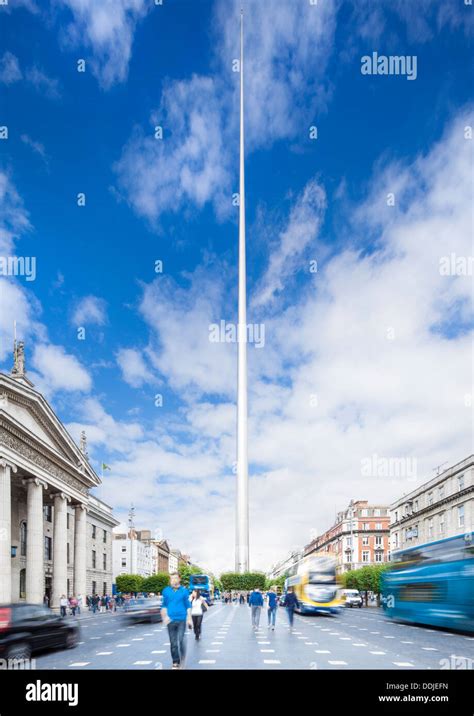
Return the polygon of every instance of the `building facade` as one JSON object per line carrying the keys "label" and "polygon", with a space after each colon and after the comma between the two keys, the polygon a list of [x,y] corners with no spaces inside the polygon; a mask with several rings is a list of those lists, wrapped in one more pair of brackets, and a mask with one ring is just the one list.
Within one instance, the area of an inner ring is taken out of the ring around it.
{"label": "building facade", "polygon": [[390,529],[390,538],[392,551],[471,532],[474,530],[474,454],[452,466],[418,488],[400,498],[390,505],[391,524]]}
{"label": "building facade", "polygon": [[[101,483],[99,478],[89,463],[84,435],[79,448],[47,402],[26,376],[23,343],[19,342],[14,349],[14,366],[10,375],[0,373],[0,604],[24,600],[33,603],[42,603],[46,593],[51,606],[58,607],[61,594],[87,595],[96,574],[100,576],[101,587],[111,584],[110,542],[112,529],[117,523],[109,507],[92,496],[90,491]],[[107,542],[100,551],[90,535],[92,524],[107,532]],[[94,546],[102,561],[100,570],[92,567]]]}
{"label": "building facade", "polygon": [[158,539],[155,531],[155,537],[150,530],[141,530],[136,532],[136,535],[139,540],[147,544],[153,544],[155,548],[152,554],[155,560],[153,573],[164,572],[169,573],[169,561],[170,549],[167,541],[163,539]]}
{"label": "building facade", "polygon": [[281,576],[285,575],[304,555],[304,550],[297,550],[292,552],[285,558],[279,562],[273,565],[272,569],[268,575],[268,579],[276,579]]}
{"label": "building facade", "polygon": [[153,542],[143,541],[138,538],[138,533],[131,533],[127,534],[115,534],[113,539],[112,548],[112,563],[113,577],[115,582],[116,577],[123,574],[136,574],[146,578],[156,573],[157,555],[157,550],[156,546]]}
{"label": "building facade", "polygon": [[346,509],[338,513],[334,524],[323,534],[315,538],[304,549],[305,556],[324,551],[332,554],[336,560],[336,570],[338,574],[373,564],[380,564],[390,560],[390,518],[388,505],[370,505],[367,500],[352,501]]}

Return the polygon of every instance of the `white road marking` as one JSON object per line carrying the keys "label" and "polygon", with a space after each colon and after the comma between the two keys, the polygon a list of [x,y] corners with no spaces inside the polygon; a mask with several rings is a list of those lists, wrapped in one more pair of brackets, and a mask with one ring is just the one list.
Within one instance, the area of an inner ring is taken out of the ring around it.
{"label": "white road marking", "polygon": [[125,647],[129,647],[130,645],[129,643],[123,644],[117,644],[116,647],[118,648]]}
{"label": "white road marking", "polygon": [[422,647],[423,650],[430,651],[438,651],[438,649],[437,648],[429,647]]}
{"label": "white road marking", "polygon": [[152,663],[152,661],[144,660],[134,661],[134,665],[147,665]]}
{"label": "white road marking", "polygon": [[352,646],[365,647],[367,646],[367,644],[361,643],[353,643]]}
{"label": "white road marking", "polygon": [[74,662],[69,665],[69,667],[80,667],[85,666],[91,663],[89,662]]}
{"label": "white road marking", "polygon": [[326,650],[315,650],[315,653],[323,654],[327,654],[331,653],[330,651]]}
{"label": "white road marking", "polygon": [[396,637],[392,636],[389,636],[385,635],[384,638],[389,639],[393,639]]}
{"label": "white road marking", "polygon": [[332,665],[347,665],[347,662],[343,661],[333,661],[329,660],[328,663]]}
{"label": "white road marking", "polygon": [[409,641],[403,641],[400,643],[407,644],[412,644],[415,642]]}
{"label": "white road marking", "polygon": [[386,655],[386,652],[380,651],[370,651],[371,654],[378,655]]}
{"label": "white road marking", "polygon": [[273,649],[260,649],[261,653],[273,653],[276,651]]}
{"label": "white road marking", "polygon": [[96,655],[96,656],[109,655],[113,654],[115,652],[109,651],[105,651],[101,652],[97,652]]}
{"label": "white road marking", "polygon": [[206,653],[220,653],[221,650],[219,649],[208,649],[207,648]]}
{"label": "white road marking", "polygon": [[198,664],[214,664],[217,662],[214,660],[199,660]]}
{"label": "white road marking", "polygon": [[139,641],[143,640],[143,637],[138,637],[140,638],[133,638],[132,641]]}
{"label": "white road marking", "polygon": [[413,667],[415,666],[411,663],[407,662],[393,662],[393,664],[398,666],[405,667]]}
{"label": "white road marking", "polygon": [[150,652],[153,654],[162,654],[166,653],[166,650],[154,650]]}
{"label": "white road marking", "polygon": [[263,663],[266,664],[280,664],[281,662],[280,660],[266,659],[264,659]]}

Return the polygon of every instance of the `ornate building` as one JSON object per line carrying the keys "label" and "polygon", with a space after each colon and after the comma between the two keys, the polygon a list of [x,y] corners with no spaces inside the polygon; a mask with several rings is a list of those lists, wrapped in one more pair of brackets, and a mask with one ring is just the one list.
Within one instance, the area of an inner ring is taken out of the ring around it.
{"label": "ornate building", "polygon": [[94,592],[112,591],[112,529],[119,523],[113,516],[111,508],[90,494],[91,490],[100,484],[100,480],[88,461],[85,436],[81,437],[81,448],[77,446],[47,402],[26,376],[23,342],[14,343],[14,366],[9,376],[0,372],[0,604],[25,600],[31,603],[42,603],[45,593],[49,597],[51,606],[57,607],[62,594],[85,595]]}

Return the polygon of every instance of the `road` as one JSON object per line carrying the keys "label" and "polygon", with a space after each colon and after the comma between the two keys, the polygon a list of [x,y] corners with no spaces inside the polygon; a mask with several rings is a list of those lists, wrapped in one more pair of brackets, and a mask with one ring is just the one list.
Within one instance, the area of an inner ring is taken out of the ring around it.
{"label": "road", "polygon": [[[186,669],[383,669],[400,670],[441,668],[443,660],[453,656],[474,659],[474,637],[421,627],[394,623],[385,618],[382,610],[376,608],[346,609],[338,616],[295,616],[294,632],[290,634],[284,609],[278,610],[276,631],[267,628],[265,611],[258,632],[252,632],[250,621],[250,609],[245,605],[239,606],[216,604],[204,616],[202,640],[196,643],[192,632],[188,632]],[[36,669],[170,669],[171,665],[167,630],[161,623],[128,625],[120,614],[105,613],[81,618],[81,642],[75,649],[44,653],[36,658]]]}

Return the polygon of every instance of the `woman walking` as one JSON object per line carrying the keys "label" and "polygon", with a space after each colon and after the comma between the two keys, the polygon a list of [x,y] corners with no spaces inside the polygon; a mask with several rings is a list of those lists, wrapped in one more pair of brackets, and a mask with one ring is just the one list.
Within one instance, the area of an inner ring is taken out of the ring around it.
{"label": "woman walking", "polygon": [[200,639],[202,626],[203,615],[207,610],[208,608],[206,600],[201,595],[200,590],[194,590],[191,596],[191,614],[193,625],[194,634],[197,641]]}

